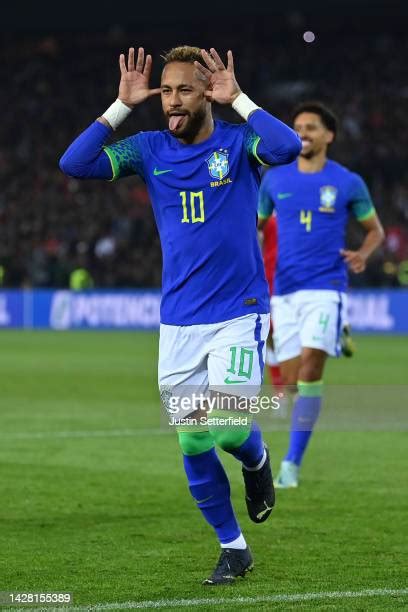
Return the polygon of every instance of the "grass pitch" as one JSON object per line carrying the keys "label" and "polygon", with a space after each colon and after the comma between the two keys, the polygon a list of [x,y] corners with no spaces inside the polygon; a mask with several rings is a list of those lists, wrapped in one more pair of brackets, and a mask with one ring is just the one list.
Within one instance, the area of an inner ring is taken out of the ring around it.
{"label": "grass pitch", "polygon": [[[255,558],[254,574],[232,586],[214,589],[201,587],[201,581],[211,570],[220,552],[211,529],[203,521],[189,496],[175,435],[160,432],[160,409],[156,382],[157,360],[157,335],[148,333],[67,333],[3,331],[0,335],[0,495],[0,591],[73,592],[75,607],[100,603],[154,600],[224,599],[223,603],[206,603],[190,609],[207,610],[271,610],[364,610],[407,609],[408,599],[402,595],[327,599],[298,602],[233,602],[238,596],[252,598],[283,594],[374,589],[403,589],[407,587],[406,528],[408,494],[406,461],[407,431],[317,431],[302,467],[303,484],[297,491],[277,491],[277,505],[269,522],[255,526],[246,516],[240,465],[223,452],[222,459],[230,477],[236,511]],[[326,382],[402,385],[407,383],[408,344],[405,337],[358,337],[358,354],[351,360],[330,361],[327,371]],[[286,446],[287,432],[267,432],[275,472]]]}

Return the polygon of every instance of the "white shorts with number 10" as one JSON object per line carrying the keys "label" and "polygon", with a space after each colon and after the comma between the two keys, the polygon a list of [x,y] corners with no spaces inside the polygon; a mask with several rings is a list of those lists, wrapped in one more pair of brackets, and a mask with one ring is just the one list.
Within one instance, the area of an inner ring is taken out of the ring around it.
{"label": "white shorts with number 10", "polygon": [[269,332],[270,322],[269,314],[250,314],[220,323],[186,326],[160,325],[159,363],[159,387],[189,387],[202,394],[207,394],[209,387],[227,389],[241,388],[249,386],[252,393],[262,385],[263,366],[265,358],[265,343]]}
{"label": "white shorts with number 10", "polygon": [[275,354],[280,363],[300,355],[302,348],[306,347],[319,349],[332,356],[338,356],[340,352],[339,342],[342,328],[345,323],[347,294],[329,290],[302,290],[281,296],[273,296],[271,300],[271,312],[273,324],[273,333]]}

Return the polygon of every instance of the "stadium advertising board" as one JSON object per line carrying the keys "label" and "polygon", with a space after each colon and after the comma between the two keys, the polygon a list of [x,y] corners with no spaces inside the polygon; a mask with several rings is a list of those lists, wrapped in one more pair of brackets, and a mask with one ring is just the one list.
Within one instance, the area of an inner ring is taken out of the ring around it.
{"label": "stadium advertising board", "polygon": [[39,290],[37,291],[7,291],[0,293],[0,327],[18,327],[61,330],[78,329],[156,329],[159,324],[160,294],[158,291],[94,291],[80,292]]}
{"label": "stadium advertising board", "polygon": [[[32,328],[61,330],[76,329],[157,329],[160,321],[160,292],[156,290],[124,291],[91,291],[81,292],[41,290],[27,291],[0,291],[0,328]],[[350,324],[355,332],[395,333],[408,333],[408,290],[359,290],[350,292],[348,300],[348,313]]]}

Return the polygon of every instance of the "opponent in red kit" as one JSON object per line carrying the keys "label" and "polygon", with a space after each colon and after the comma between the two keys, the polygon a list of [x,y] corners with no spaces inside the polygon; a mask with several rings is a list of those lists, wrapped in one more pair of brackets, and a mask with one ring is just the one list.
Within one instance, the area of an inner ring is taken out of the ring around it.
{"label": "opponent in red kit", "polygon": [[[268,220],[262,231],[263,235],[263,245],[262,250],[265,273],[268,284],[270,297],[272,297],[277,255],[277,227],[276,218],[273,214]],[[281,390],[283,386],[278,362],[273,349],[272,334],[272,319],[271,321],[271,331],[268,337],[266,356],[266,362],[269,372],[270,378],[277,391]]]}

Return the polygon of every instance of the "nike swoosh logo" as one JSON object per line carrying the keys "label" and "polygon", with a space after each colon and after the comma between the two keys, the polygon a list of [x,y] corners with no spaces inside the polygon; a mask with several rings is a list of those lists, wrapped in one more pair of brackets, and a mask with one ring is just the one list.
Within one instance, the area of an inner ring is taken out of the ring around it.
{"label": "nike swoosh logo", "polygon": [[294,194],[292,193],[278,193],[277,196],[278,199],[281,200],[286,199],[292,196]]}
{"label": "nike swoosh logo", "polygon": [[200,500],[195,500],[197,504],[202,503],[203,503],[210,500],[213,496],[214,495],[210,495],[210,496],[204,499]]}
{"label": "nike swoosh logo", "polygon": [[226,377],[224,381],[225,384],[241,384],[247,382],[247,380],[232,380],[228,377]]}
{"label": "nike swoosh logo", "polygon": [[315,341],[322,341],[325,339],[322,337],[313,336],[312,339]]}
{"label": "nike swoosh logo", "polygon": [[266,507],[265,510],[263,510],[257,514],[257,519],[260,520],[265,514],[271,510],[272,510],[272,507],[268,507],[264,501]]}
{"label": "nike swoosh logo", "polygon": [[155,167],[153,171],[154,176],[156,176],[170,172],[172,172],[172,169],[163,170],[159,170]]}

